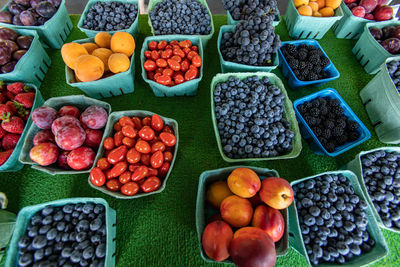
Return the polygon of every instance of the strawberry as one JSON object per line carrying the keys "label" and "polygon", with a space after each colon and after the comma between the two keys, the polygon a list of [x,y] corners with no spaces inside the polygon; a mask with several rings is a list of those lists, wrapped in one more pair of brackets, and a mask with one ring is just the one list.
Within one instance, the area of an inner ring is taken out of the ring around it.
{"label": "strawberry", "polygon": [[14,107],[15,107],[17,111],[16,114],[20,117],[26,121],[29,117],[30,112],[29,109],[25,108],[24,105],[16,101],[13,101]]}
{"label": "strawberry", "polygon": [[15,97],[14,101],[18,102],[24,105],[25,106],[23,107],[30,108],[34,105],[33,104],[35,98],[35,94],[34,92],[30,92],[28,93],[21,93],[15,96]]}
{"label": "strawberry", "polygon": [[13,102],[11,101],[7,101],[6,104],[12,111],[12,115],[13,114],[17,113],[17,110]]}
{"label": "strawberry", "polygon": [[14,83],[7,85],[7,90],[14,94],[15,95],[25,92],[29,92],[31,89],[30,87],[25,85],[26,84],[19,82],[15,82],[17,83]]}
{"label": "strawberry", "polygon": [[6,113],[10,113],[12,115],[14,114],[13,109],[8,105],[4,104],[0,104],[0,121],[3,115],[4,116],[8,114]]}
{"label": "strawberry", "polygon": [[13,149],[11,149],[6,151],[0,152],[0,166],[4,164],[8,159],[11,155],[13,151]]}
{"label": "strawberry", "polygon": [[5,91],[6,89],[6,83],[4,81],[0,81],[0,91]]}
{"label": "strawberry", "polygon": [[4,137],[7,133],[1,126],[0,129],[0,139]]}
{"label": "strawberry", "polygon": [[5,91],[5,95],[6,99],[13,101],[15,97],[15,96],[12,92],[8,91]]}
{"label": "strawberry", "polygon": [[24,129],[24,121],[20,118],[16,116],[11,116],[11,114],[9,112],[7,115],[3,117],[3,121],[1,124],[2,128],[6,131],[10,133],[22,134],[22,133]]}
{"label": "strawberry", "polygon": [[2,145],[3,149],[7,150],[15,148],[18,142],[21,135],[17,134],[13,134],[9,133],[5,135],[2,140]]}
{"label": "strawberry", "polygon": [[1,104],[5,103],[7,99],[6,98],[5,93],[4,92],[0,94],[0,104]]}

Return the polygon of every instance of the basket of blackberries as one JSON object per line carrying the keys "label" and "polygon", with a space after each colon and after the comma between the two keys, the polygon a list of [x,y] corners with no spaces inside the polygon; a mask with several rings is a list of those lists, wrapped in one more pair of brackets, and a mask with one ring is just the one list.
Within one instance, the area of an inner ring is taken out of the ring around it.
{"label": "basket of blackberries", "polygon": [[279,63],[282,69],[283,75],[288,78],[288,82],[290,87],[295,89],[298,88],[311,85],[315,86],[319,86],[325,83],[339,78],[340,74],[318,42],[314,40],[303,40],[299,41],[293,41],[283,42],[282,45],[278,51],[279,57]]}
{"label": "basket of blackberries", "polygon": [[383,258],[388,254],[387,244],[375,218],[371,207],[368,203],[355,174],[349,171],[332,171],[304,178],[290,183],[294,191],[294,205],[289,206],[290,229],[289,240],[292,247],[305,257],[309,266],[362,266],[370,264]]}
{"label": "basket of blackberries", "polygon": [[139,11],[138,0],[111,1],[107,0],[90,0],[87,4],[78,23],[78,28],[89,37],[94,37],[99,32],[103,31],[112,34],[118,31],[122,31],[127,32],[134,36],[135,36],[138,30],[138,19]]}
{"label": "basket of blackberries", "polygon": [[302,135],[305,139],[310,141],[311,149],[317,154],[325,154],[329,156],[334,157],[362,143],[371,137],[370,132],[342,98],[337,91],[331,88],[328,88],[294,101],[294,109],[302,131]]}

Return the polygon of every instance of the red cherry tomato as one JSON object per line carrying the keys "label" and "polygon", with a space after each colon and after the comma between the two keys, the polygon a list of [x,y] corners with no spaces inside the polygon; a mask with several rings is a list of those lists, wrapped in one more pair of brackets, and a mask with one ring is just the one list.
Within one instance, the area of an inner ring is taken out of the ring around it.
{"label": "red cherry tomato", "polygon": [[162,73],[155,73],[154,77],[154,81],[156,81],[158,77],[162,75]]}
{"label": "red cherry tomato", "polygon": [[155,41],[151,41],[148,46],[149,49],[152,50],[153,50],[157,49],[158,43]]}
{"label": "red cherry tomato", "polygon": [[138,181],[146,177],[148,173],[148,168],[145,166],[140,166],[132,173],[131,178],[132,181]]}
{"label": "red cherry tomato", "polygon": [[163,178],[166,177],[166,176],[168,173],[170,167],[170,163],[168,162],[164,162],[162,166],[158,169],[159,173],[159,177]]}
{"label": "red cherry tomato", "polygon": [[193,51],[198,52],[198,46],[192,46],[191,49]]}
{"label": "red cherry tomato", "polygon": [[141,164],[137,163],[129,165],[129,167],[128,168],[131,173],[133,173],[137,168],[141,166]]}
{"label": "red cherry tomato", "polygon": [[177,61],[172,59],[168,59],[167,62],[170,68],[175,71],[179,71],[180,69],[180,63]]}
{"label": "red cherry tomato", "polygon": [[173,158],[173,154],[171,152],[167,151],[165,152],[164,153],[164,161],[167,162],[171,162]]}
{"label": "red cherry tomato", "polygon": [[125,184],[131,181],[131,173],[130,171],[126,171],[119,176],[119,181],[123,184]]}
{"label": "red cherry tomato", "polygon": [[163,85],[167,85],[166,86],[170,84],[171,82],[172,81],[170,76],[166,75],[161,75],[156,78],[156,82]]}
{"label": "red cherry tomato", "polygon": [[185,76],[185,80],[187,81],[192,80],[196,78],[198,73],[197,69],[191,68],[190,67],[188,71],[186,71]]}
{"label": "red cherry tomato", "polygon": [[179,46],[182,48],[188,48],[192,46],[192,44],[190,40],[186,40],[179,42]]}
{"label": "red cherry tomato", "polygon": [[152,60],[149,59],[145,61],[144,65],[144,69],[147,71],[153,71],[155,70],[157,66],[155,62]]}
{"label": "red cherry tomato", "polygon": [[188,60],[189,59],[185,59],[180,63],[181,65],[181,70],[185,72],[189,69],[190,63]]}
{"label": "red cherry tomato", "polygon": [[128,162],[128,163],[132,164],[136,163],[140,161],[141,155],[135,148],[131,148],[127,153],[126,157]]}
{"label": "red cherry tomato", "polygon": [[126,126],[127,125],[131,125],[134,129],[135,125],[133,121],[132,121],[130,117],[126,116],[124,116],[119,119],[119,123],[121,126],[122,127]]}
{"label": "red cherry tomato", "polygon": [[108,162],[111,164],[115,164],[124,160],[125,160],[128,149],[127,148],[124,144],[123,146],[120,146],[112,150],[107,157]]}
{"label": "red cherry tomato", "polygon": [[128,196],[132,196],[136,194],[139,190],[139,185],[137,183],[133,182],[129,182],[123,185],[122,185],[121,189],[121,193]]}
{"label": "red cherry tomato", "polygon": [[165,132],[169,133],[174,134],[174,132],[170,126],[166,125],[165,127],[164,125],[163,132]]}
{"label": "red cherry tomato", "polygon": [[160,50],[164,50],[168,44],[167,41],[163,40],[164,41],[160,41],[158,44],[157,48]]}
{"label": "red cherry tomato", "polygon": [[151,120],[151,127],[156,131],[161,131],[163,129],[164,123],[162,119],[159,115],[155,114],[153,114]]}
{"label": "red cherry tomato", "polygon": [[150,163],[152,167],[156,169],[162,166],[164,160],[164,156],[162,152],[161,151],[157,151],[151,156]]}
{"label": "red cherry tomato", "polygon": [[122,127],[119,122],[116,122],[113,126],[114,131],[117,132],[121,130],[122,128]]}
{"label": "red cherry tomato", "polygon": [[111,150],[113,149],[115,144],[114,145],[114,141],[113,137],[109,137],[105,139],[103,145],[106,150]]}
{"label": "red cherry tomato", "polygon": [[176,139],[175,135],[170,133],[162,132],[160,135],[160,137],[163,143],[167,146],[174,146],[176,143]]}
{"label": "red cherry tomato", "polygon": [[106,169],[108,170],[104,170],[104,173],[107,180],[112,179],[113,178],[111,174],[111,169]]}
{"label": "red cherry tomato", "polygon": [[152,51],[151,52],[151,58],[154,62],[155,61],[160,58],[160,56],[158,52],[154,50]]}
{"label": "red cherry tomato", "polygon": [[115,178],[119,176],[124,172],[126,171],[127,167],[128,167],[126,162],[124,161],[120,162],[119,162],[114,165],[111,170],[111,174],[110,174],[112,178]]}
{"label": "red cherry tomato", "polygon": [[181,83],[185,82],[185,77],[184,79],[183,75],[180,74],[178,75],[174,78],[174,82],[177,84],[181,84]]}
{"label": "red cherry tomato", "polygon": [[108,158],[103,158],[105,157],[101,158],[97,161],[97,162],[96,166],[102,170],[104,170],[109,169],[111,165],[110,164],[107,159]]}
{"label": "red cherry tomato", "polygon": [[100,168],[98,167],[94,167],[90,172],[90,179],[93,185],[98,186],[103,186],[105,183],[106,182],[106,178],[104,174]]}
{"label": "red cherry tomato", "polygon": [[146,58],[151,58],[151,51],[145,51],[144,55],[145,55]]}
{"label": "red cherry tomato", "polygon": [[162,74],[164,75],[171,76],[173,75],[174,71],[172,69],[168,68],[167,68],[165,69],[164,69]]}
{"label": "red cherry tomato", "polygon": [[175,82],[171,79],[171,81],[169,85],[167,86],[173,87],[171,86],[175,86]]}
{"label": "red cherry tomato", "polygon": [[173,47],[169,44],[164,48],[167,49],[171,49]]}
{"label": "red cherry tomato", "polygon": [[153,176],[157,176],[158,174],[158,170],[150,167],[148,167],[148,173],[147,177]]}
{"label": "red cherry tomato", "polygon": [[135,148],[137,151],[143,154],[147,154],[151,152],[151,150],[150,146],[146,141],[142,140],[138,140],[136,143]]}
{"label": "red cherry tomato", "polygon": [[[156,66],[161,67],[159,68],[164,68],[168,66],[168,64],[166,60],[162,58],[160,58],[156,60]],[[154,69],[155,71],[155,68]]]}
{"label": "red cherry tomato", "polygon": [[147,78],[150,80],[154,80],[154,76],[156,74],[153,72],[147,72]]}
{"label": "red cherry tomato", "polygon": [[163,51],[161,55],[161,58],[166,59],[170,59],[172,57],[173,53],[172,49],[166,49],[168,50]]}
{"label": "red cherry tomato", "polygon": [[147,178],[141,186],[142,191],[146,193],[152,192],[157,190],[161,187],[161,183],[160,179],[155,176],[150,176],[152,177]]}
{"label": "red cherry tomato", "polygon": [[178,48],[174,48],[173,53],[173,55],[180,56],[178,57],[184,58],[186,55],[184,51],[182,49]]}
{"label": "red cherry tomato", "polygon": [[132,138],[128,137],[124,137],[122,140],[123,145],[127,146],[127,148],[131,148],[134,147],[135,143],[136,145],[136,140]]}
{"label": "red cherry tomato", "polygon": [[133,117],[132,120],[134,123],[136,127],[135,128],[139,130],[142,128],[142,123],[140,118],[138,117]]}
{"label": "red cherry tomato", "polygon": [[171,59],[175,60],[180,63],[182,60],[183,59],[179,56],[175,55],[171,57]]}
{"label": "red cherry tomato", "polygon": [[141,157],[141,162],[143,165],[148,166],[150,165],[150,161],[151,155],[149,154],[143,154]]}
{"label": "red cherry tomato", "polygon": [[148,126],[144,126],[139,132],[139,134],[140,138],[146,141],[150,141],[155,138],[155,133],[153,129]]}
{"label": "red cherry tomato", "polygon": [[163,74],[164,68],[162,68],[158,67],[155,72],[157,75],[157,73],[162,74]]}
{"label": "red cherry tomato", "polygon": [[198,53],[194,51],[190,51],[187,55],[187,60],[188,58],[191,62],[192,60],[195,56],[198,56]]}
{"label": "red cherry tomato", "polygon": [[119,181],[118,179],[111,179],[107,181],[106,186],[110,191],[115,191],[113,192],[120,191],[122,185]]}
{"label": "red cherry tomato", "polygon": [[183,53],[184,51],[185,55],[189,55],[187,54],[192,51],[190,48],[183,48]]}
{"label": "red cherry tomato", "polygon": [[114,144],[117,148],[118,147],[122,145],[122,140],[124,136],[122,132],[123,131],[119,131],[115,133],[114,136]]}
{"label": "red cherry tomato", "polygon": [[122,134],[127,137],[134,138],[135,138],[137,134],[137,130],[132,126],[131,125],[127,125],[122,127]]}
{"label": "red cherry tomato", "polygon": [[142,124],[143,126],[141,127],[146,126],[151,126],[151,117],[146,117],[142,119]]}
{"label": "red cherry tomato", "polygon": [[201,67],[202,63],[202,60],[200,56],[198,55],[196,56],[194,56],[192,60],[192,64],[196,67]]}

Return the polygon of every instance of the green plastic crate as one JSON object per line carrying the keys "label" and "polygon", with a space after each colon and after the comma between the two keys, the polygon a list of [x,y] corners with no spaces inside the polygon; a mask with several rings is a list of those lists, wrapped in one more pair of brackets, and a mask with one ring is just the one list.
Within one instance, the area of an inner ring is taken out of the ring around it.
{"label": "green plastic crate", "polygon": [[[195,35],[199,37],[202,43],[203,48],[205,48],[208,42],[212,37],[215,31],[215,29],[213,21],[213,17],[211,12],[209,8],[206,0],[196,0],[198,1],[207,8],[210,17],[211,27],[211,32],[207,35]],[[155,35],[153,26],[150,18],[150,14],[152,10],[156,4],[162,1],[163,0],[150,0],[148,6],[148,15],[149,13],[148,19],[148,23],[150,27],[152,35]],[[188,35],[183,35],[186,36]]]}
{"label": "green plastic crate", "polygon": [[115,267],[116,237],[116,211],[110,207],[106,200],[99,198],[69,198],[67,199],[62,199],[44,203],[25,207],[18,213],[15,229],[7,251],[5,265],[7,267],[17,267],[19,258],[18,251],[18,241],[25,233],[29,222],[33,215],[47,206],[63,206],[67,204],[90,203],[100,204],[105,206],[106,232],[106,245],[105,266],[110,267]]}
{"label": "green plastic crate", "polygon": [[[209,258],[202,249],[202,237],[204,229],[207,224],[207,218],[213,211],[216,212],[217,210],[209,206],[206,202],[206,192],[209,185],[216,181],[226,181],[231,172],[237,168],[243,167],[251,169],[258,174],[261,180],[263,180],[268,177],[279,177],[278,171],[263,168],[248,166],[233,166],[214,170],[209,170],[205,171],[200,175],[196,203],[196,226],[201,256],[206,262],[213,263],[233,263],[230,258],[221,262],[217,262]],[[286,225],[282,239],[275,243],[276,252],[278,257],[286,255],[289,249],[288,238],[288,231],[289,225],[287,208],[283,210],[280,210],[284,218]]]}
{"label": "green plastic crate", "polygon": [[[49,19],[44,25],[38,26],[22,26],[4,23],[0,23],[0,26],[15,29],[21,29],[32,30],[36,31],[40,38],[40,41],[46,46],[57,49],[60,49],[64,43],[71,31],[73,27],[72,23],[67,11],[65,4],[65,0],[62,0],[60,5],[57,11],[52,18]],[[3,11],[8,11],[8,3],[0,10]]]}
{"label": "green plastic crate", "polygon": [[400,60],[400,58],[388,58],[381,66],[380,71],[360,92],[360,96],[373,126],[378,137],[381,142],[389,144],[400,144],[400,95],[396,87],[391,78],[387,68],[387,63],[396,60]]}
{"label": "green plastic crate", "polygon": [[0,74],[0,80],[12,82],[13,81],[20,81],[26,83],[31,83],[39,88],[50,66],[51,62],[50,58],[42,46],[40,42],[39,37],[36,32],[32,30],[18,29],[14,29],[18,34],[23,35],[32,36],[33,40],[28,50],[25,55],[21,58],[15,66],[14,70],[8,73]]}
{"label": "green plastic crate", "polygon": [[383,151],[389,152],[393,152],[400,153],[400,147],[380,147],[382,148],[378,148],[367,151],[363,151],[358,154],[354,159],[347,164],[344,168],[349,170],[353,172],[357,175],[358,181],[369,205],[371,207],[373,216],[374,216],[377,222],[380,227],[385,229],[396,233],[400,233],[400,229],[394,228],[389,228],[387,227],[383,224],[379,214],[376,210],[370,197],[363,178],[362,171],[361,159],[364,155],[378,151],[385,150]]}
{"label": "green plastic crate", "polygon": [[[161,35],[159,36],[152,36],[146,37],[143,43],[141,53],[140,52],[142,71],[142,77],[145,82],[149,84],[153,92],[157,97],[161,97],[184,96],[195,96],[198,90],[198,86],[203,77],[204,62],[204,49],[199,37],[198,36],[184,35]],[[200,69],[200,74],[198,78],[176,85],[171,87],[163,85],[151,80],[147,79],[147,73],[144,67],[144,62],[147,60],[144,54],[148,49],[148,44],[152,41],[158,42],[163,40],[169,42],[174,40],[181,41],[186,40],[190,40],[192,44],[198,46],[198,53],[202,59],[203,63]]]}
{"label": "green plastic crate", "polygon": [[[227,24],[230,25],[234,25],[234,26],[240,22],[242,21],[238,20],[234,20],[229,11],[227,11]],[[278,26],[281,20],[281,15],[280,17],[279,11],[278,13],[275,17],[273,22],[273,26],[275,27]]]}
{"label": "green plastic crate", "polygon": [[342,266],[362,266],[370,264],[384,258],[388,253],[388,247],[385,239],[380,229],[374,216],[373,211],[362,190],[355,174],[350,171],[332,171],[319,174],[304,178],[291,182],[292,187],[295,185],[320,176],[329,174],[334,175],[338,175],[340,174],[344,176],[349,180],[356,195],[358,195],[360,199],[366,201],[368,207],[366,211],[368,220],[367,231],[376,243],[371,251],[354,258],[350,261],[344,264],[337,265],[331,264],[324,264],[312,265],[307,254],[304,244],[302,234],[301,234],[295,198],[292,205],[289,208],[289,223],[290,227],[289,236],[289,243],[295,250],[305,257],[309,266],[319,266],[323,267]]}
{"label": "green plastic crate", "polygon": [[359,39],[352,50],[356,57],[367,73],[372,74],[376,74],[379,70],[381,64],[385,62],[387,58],[392,57],[400,58],[399,54],[398,56],[394,55],[385,50],[373,37],[369,32],[369,28],[372,27],[384,28],[385,26],[394,25],[392,26],[400,25],[400,21],[387,21],[383,22],[373,23],[368,23],[364,26],[364,30]]}
{"label": "green plastic crate", "polygon": [[[99,31],[83,28],[83,23],[89,10],[92,6],[93,5],[98,2],[109,2],[111,1],[107,0],[89,0],[83,12],[77,25],[80,30],[86,34],[89,38],[94,37],[98,33],[102,31]],[[138,19],[140,11],[139,9],[138,0],[113,0],[112,2],[120,2],[125,3],[136,4],[137,6],[137,11],[138,11],[136,19],[128,29],[126,29],[118,30],[120,31],[129,33],[135,37],[137,35],[138,29],[138,25],[139,21]],[[113,34],[118,31],[106,31],[107,32],[112,35]]]}
{"label": "green plastic crate", "polygon": [[[163,179],[161,187],[157,190],[152,192],[146,193],[139,193],[133,196],[127,196],[119,192],[113,192],[109,190],[104,186],[98,187],[92,184],[90,180],[90,174],[88,180],[89,185],[93,188],[100,191],[105,194],[109,195],[118,199],[134,199],[160,193],[165,189],[168,178],[170,175],[173,168],[178,150],[179,139],[178,124],[175,120],[160,115],[160,116],[164,122],[164,125],[169,125],[173,130],[175,136],[177,140],[174,148],[173,157],[169,170],[165,178]],[[103,144],[104,140],[108,137],[113,136],[114,129],[113,128],[114,123],[118,122],[121,117],[125,116],[132,117],[136,116],[142,118],[156,114],[150,111],[136,110],[132,110],[128,111],[124,111],[114,112],[110,114],[109,119],[104,134],[102,142],[99,148],[98,154],[96,158],[95,164],[99,158],[101,158],[105,151]]]}
{"label": "green plastic crate", "polygon": [[[130,59],[130,67],[127,71],[112,75],[112,76],[89,82],[76,82],[75,74],[73,70],[66,65],[65,64],[65,69],[66,83],[73,87],[77,87],[89,96],[96,99],[106,98],[121,95],[132,93],[134,90],[135,64],[135,53],[133,53]],[[72,42],[83,44],[82,43],[90,42],[94,43],[94,38],[85,38],[87,39],[76,40]]]}
{"label": "green plastic crate", "polygon": [[[226,162],[231,163],[250,161],[275,160],[296,158],[300,154],[302,147],[301,136],[298,123],[295,114],[292,103],[288,96],[285,88],[281,80],[275,74],[271,73],[266,73],[258,72],[256,73],[232,73],[218,74],[214,76],[211,85],[211,117],[219,151],[222,157]],[[221,139],[218,132],[217,121],[215,115],[215,110],[213,94],[215,87],[218,83],[224,82],[228,80],[230,76],[243,80],[249,77],[256,76],[262,78],[267,77],[270,79],[271,83],[279,87],[285,96],[284,110],[284,115],[286,119],[291,125],[290,129],[294,132],[295,135],[293,139],[291,144],[293,148],[291,152],[285,155],[278,156],[274,157],[264,158],[254,158],[236,159],[228,158],[223,151],[223,148],[221,143]]]}
{"label": "green plastic crate", "polygon": [[289,0],[285,18],[286,25],[290,36],[295,39],[321,39],[329,29],[333,26],[336,21],[340,20],[343,16],[343,12],[340,6],[335,10],[334,16],[330,17],[321,17],[303,16],[299,14],[292,0]]}
{"label": "green plastic crate", "polygon": [[272,61],[272,65],[270,66],[253,66],[227,61],[223,58],[223,56],[221,52],[221,43],[223,35],[228,32],[233,32],[235,26],[231,25],[226,25],[221,27],[219,32],[217,45],[220,61],[222,73],[235,72],[270,72],[278,67],[279,63],[279,60],[278,53],[274,53],[273,56]]}
{"label": "green plastic crate", "polygon": [[[19,156],[19,161],[25,164],[32,165],[31,168],[39,170],[45,172],[52,175],[65,174],[73,174],[88,173],[91,169],[79,171],[71,169],[69,170],[62,169],[57,166],[53,164],[49,166],[42,166],[38,165],[30,159],[29,153],[33,145],[33,141],[34,137],[41,129],[37,127],[34,123],[32,123],[27,134],[24,140],[21,152]],[[49,99],[44,102],[43,105],[39,105],[35,108],[42,106],[47,106],[52,107],[57,110],[63,106],[68,105],[72,105],[78,107],[82,111],[89,106],[94,105],[100,106],[104,108],[110,116],[111,111],[111,107],[108,103],[94,99],[81,95],[70,95],[72,96],[54,97]],[[94,165],[101,156],[100,150],[100,146],[97,152],[94,162]],[[102,142],[105,138],[106,134],[103,134]],[[106,129],[109,123],[109,119],[105,127],[105,128]]]}
{"label": "green plastic crate", "polygon": [[[25,143],[25,139],[27,135],[32,124],[32,122],[31,113],[30,113],[29,117],[25,125],[24,131],[23,131],[17,144],[9,158],[4,164],[0,166],[0,172],[12,172],[21,170],[23,167],[23,165],[18,159],[21,152]],[[27,83],[25,84],[27,85],[35,90],[35,99],[33,105],[31,109],[31,112],[35,109],[41,106],[44,102],[44,100],[40,92],[35,85]]]}
{"label": "green plastic crate", "polygon": [[7,246],[10,240],[15,227],[16,215],[13,213],[9,212],[5,210],[0,210],[0,262],[5,253],[5,249]]}

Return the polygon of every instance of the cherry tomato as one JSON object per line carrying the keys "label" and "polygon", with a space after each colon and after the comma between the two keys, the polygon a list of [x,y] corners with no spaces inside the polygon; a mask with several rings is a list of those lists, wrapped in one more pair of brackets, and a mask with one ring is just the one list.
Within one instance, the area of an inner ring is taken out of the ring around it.
{"label": "cherry tomato", "polygon": [[191,61],[192,61],[192,59],[196,56],[198,56],[198,53],[194,51],[190,51],[187,55],[187,59]]}
{"label": "cherry tomato", "polygon": [[182,49],[178,48],[175,48],[173,51],[173,55],[178,56],[182,58],[185,58],[186,54],[185,53]]}
{"label": "cherry tomato", "polygon": [[174,71],[172,69],[168,68],[167,68],[165,69],[164,69],[162,74],[164,75],[171,76],[173,75]]}
{"label": "cherry tomato", "polygon": [[128,167],[126,162],[124,161],[120,162],[119,162],[114,165],[111,170],[111,174],[112,178],[115,178],[119,176],[124,172],[126,171],[127,167]]}
{"label": "cherry tomato", "polygon": [[166,125],[165,127],[164,125],[163,132],[174,134],[174,132],[170,126]]}
{"label": "cherry tomato", "polygon": [[192,46],[191,49],[193,51],[198,52],[198,46]]}
{"label": "cherry tomato", "polygon": [[189,59],[185,59],[180,63],[181,65],[181,70],[185,72],[189,69],[190,63],[188,60]]}
{"label": "cherry tomato", "polygon": [[150,176],[152,177],[147,178],[143,184],[141,186],[142,191],[147,193],[152,192],[157,190],[161,187],[161,183],[160,179],[155,176]]}
{"label": "cherry tomato", "polygon": [[104,158],[100,158],[97,162],[96,166],[102,170],[104,170],[109,169],[111,165],[110,164],[107,159],[103,157]]}
{"label": "cherry tomato", "polygon": [[118,147],[122,145],[122,140],[124,136],[122,132],[123,131],[119,131],[115,133],[114,136],[114,144],[117,148]]}
{"label": "cherry tomato", "polygon": [[151,149],[149,144],[146,141],[142,140],[138,140],[136,143],[135,148],[137,151],[143,154],[147,154],[150,153]]}
{"label": "cherry tomato", "polygon": [[156,81],[158,77],[162,75],[161,73],[156,73],[154,76],[154,81]]}
{"label": "cherry tomato", "polygon": [[171,82],[172,81],[170,76],[166,75],[161,75],[156,78],[156,82],[163,85],[169,85]]}
{"label": "cherry tomato", "polygon": [[176,40],[174,40],[169,43],[169,44],[173,46],[173,45],[177,45],[180,43]]}
{"label": "cherry tomato", "polygon": [[164,161],[167,162],[171,162],[173,158],[173,154],[171,152],[167,151],[165,152],[164,153]]}
{"label": "cherry tomato", "polygon": [[167,49],[171,49],[173,47],[169,44],[164,48]]}
{"label": "cherry tomato", "polygon": [[158,169],[159,173],[159,177],[163,178],[166,177],[166,176],[168,173],[170,167],[170,163],[168,162],[164,162],[160,168]]}
{"label": "cherry tomato", "polygon": [[197,69],[190,68],[188,69],[190,70],[186,71],[185,76],[185,80],[187,81],[192,80],[196,78],[198,73]]}
{"label": "cherry tomato", "polygon": [[107,180],[112,179],[113,178],[111,174],[111,169],[106,169],[108,170],[104,170],[105,178],[106,176]]}
{"label": "cherry tomato", "polygon": [[151,58],[154,62],[155,61],[160,58],[160,54],[156,51],[155,50],[151,51]]}
{"label": "cherry tomato", "polygon": [[119,180],[122,184],[126,184],[127,182],[131,181],[131,173],[130,171],[126,171],[119,176]]}
{"label": "cherry tomato", "polygon": [[118,179],[111,179],[107,181],[106,186],[110,191],[115,191],[113,192],[120,191],[122,185],[119,181]]}
{"label": "cherry tomato", "polygon": [[171,86],[175,86],[175,82],[171,79],[171,81],[168,86],[173,87]]}
{"label": "cherry tomato", "polygon": [[148,172],[147,176],[149,177],[152,176],[157,176],[158,174],[158,170],[150,167],[148,167]]}
{"label": "cherry tomato", "polygon": [[192,44],[190,40],[186,40],[179,42],[179,46],[182,48],[188,48],[192,46]]}
{"label": "cherry tomato", "polygon": [[149,49],[152,50],[153,50],[157,49],[158,43],[155,41],[151,41],[148,46]]}
{"label": "cherry tomato", "polygon": [[121,126],[122,127],[127,126],[125,125],[130,125],[134,127],[135,127],[135,125],[133,121],[132,121],[130,117],[126,116],[124,116],[119,119],[119,123]]}
{"label": "cherry tomato", "polygon": [[180,49],[180,46],[178,44],[174,44],[173,46],[172,44],[172,49]]}
{"label": "cherry tomato", "polygon": [[164,41],[160,41],[158,44],[157,48],[160,50],[164,50],[168,44],[167,41],[163,40]]}
{"label": "cherry tomato", "polygon": [[142,119],[142,124],[143,126],[141,127],[146,126],[151,126],[151,117],[146,117]]}
{"label": "cherry tomato", "polygon": [[132,196],[136,194],[139,190],[139,185],[137,183],[133,182],[129,182],[123,185],[122,185],[121,189],[121,193],[128,196]]}
{"label": "cherry tomato", "polygon": [[149,154],[145,154],[141,155],[141,163],[145,165],[145,166],[149,166],[150,165],[150,161],[151,155]]}
{"label": "cherry tomato", "polygon": [[90,179],[93,185],[98,186],[103,186],[105,183],[106,182],[106,178],[104,174],[100,168],[98,167],[94,167],[90,172]]}
{"label": "cherry tomato", "polygon": [[180,63],[182,60],[183,59],[179,56],[175,55],[171,57],[171,59],[175,60]]}
{"label": "cherry tomato", "polygon": [[128,137],[124,137],[122,140],[123,145],[127,146],[127,148],[131,148],[134,147],[135,143],[136,145],[136,140],[132,138]]}
{"label": "cherry tomato", "polygon": [[153,129],[148,126],[144,126],[139,132],[139,134],[140,138],[146,141],[150,141],[155,138],[155,133]]}
{"label": "cherry tomato", "polygon": [[129,167],[128,168],[131,173],[133,173],[138,167],[143,166],[141,164],[137,163],[129,165]]}
{"label": "cherry tomato", "polygon": [[122,134],[127,137],[134,138],[135,138],[137,134],[137,130],[132,126],[131,125],[127,125],[122,127]]}
{"label": "cherry tomato", "polygon": [[153,72],[147,72],[147,78],[150,80],[154,80],[154,76],[156,74]]}
{"label": "cherry tomato", "polygon": [[167,62],[170,68],[175,71],[179,71],[180,69],[180,63],[177,61],[172,59],[168,59]]}
{"label": "cherry tomato", "polygon": [[157,151],[151,156],[150,161],[151,166],[156,169],[162,166],[164,160],[164,156],[162,152],[161,151]]}
{"label": "cherry tomato", "polygon": [[155,70],[157,66],[155,62],[152,60],[149,59],[145,61],[144,65],[143,65],[145,70],[148,71],[153,71]]}
{"label": "cherry tomato", "polygon": [[138,117],[133,117],[132,120],[134,123],[136,127],[135,128],[139,130],[142,128],[142,123],[140,118]]}
{"label": "cherry tomato", "polygon": [[174,146],[176,143],[176,139],[175,135],[170,133],[162,132],[160,135],[160,137],[163,143],[167,146]]}
{"label": "cherry tomato", "polygon": [[139,167],[132,173],[131,178],[132,181],[138,181],[142,179],[147,176],[148,172],[148,168],[145,166],[141,166]]}
{"label": "cherry tomato", "polygon": [[126,157],[128,162],[128,163],[132,164],[136,163],[140,161],[141,155],[135,148],[131,148],[127,153]]}
{"label": "cherry tomato", "polygon": [[166,49],[168,50],[163,51],[161,55],[161,58],[166,59],[170,59],[172,57],[173,53],[172,49]]}
{"label": "cherry tomato", "polygon": [[151,58],[151,51],[145,51],[144,55],[145,55],[146,58]]}
{"label": "cherry tomato", "polygon": [[109,137],[105,139],[103,145],[106,150],[110,150],[113,149],[115,144],[114,145],[114,141],[113,137]]}
{"label": "cherry tomato", "polygon": [[114,131],[116,132],[121,130],[122,128],[122,127],[119,122],[116,122],[113,126]]}
{"label": "cherry tomato", "polygon": [[161,131],[163,129],[164,123],[162,119],[159,115],[155,114],[153,114],[151,120],[151,127],[156,131]]}
{"label": "cherry tomato", "polygon": [[190,48],[183,48],[183,53],[184,51],[185,55],[189,55],[187,54],[192,51]]}
{"label": "cherry tomato", "polygon": [[124,160],[125,160],[128,149],[127,148],[124,144],[123,146],[120,146],[112,150],[107,157],[108,162],[111,164],[115,164]]}
{"label": "cherry tomato", "polygon": [[141,187],[145,181],[145,179],[141,179],[143,180],[140,180],[136,182],[139,186],[139,192],[143,192],[143,189],[142,191]]}
{"label": "cherry tomato", "polygon": [[155,73],[158,74],[156,73],[163,74],[164,68],[160,68],[160,67],[156,69]]}
{"label": "cherry tomato", "polygon": [[107,150],[104,152],[104,156],[107,157],[108,155],[111,151],[112,150]]}
{"label": "cherry tomato", "polygon": [[194,56],[192,60],[192,64],[196,67],[201,67],[202,63],[202,60],[200,56],[198,55],[196,56]]}
{"label": "cherry tomato", "polygon": [[164,68],[168,66],[167,61],[165,59],[161,58],[159,58],[158,60],[157,58],[156,65],[157,66],[161,68]]}
{"label": "cherry tomato", "polygon": [[184,79],[183,75],[180,74],[178,75],[174,78],[174,82],[177,84],[181,84],[181,83],[185,82],[185,77]]}

